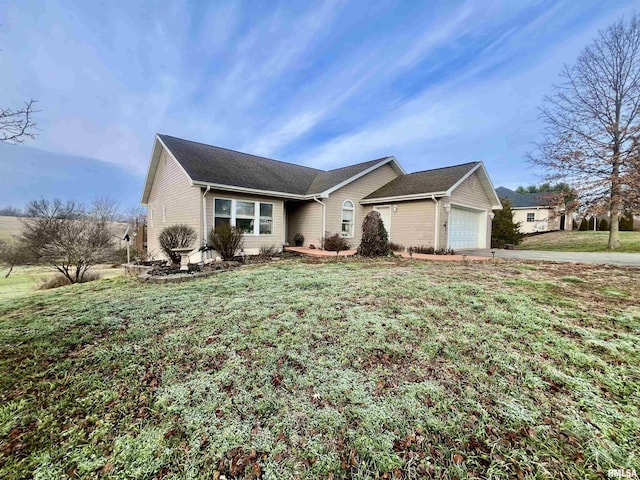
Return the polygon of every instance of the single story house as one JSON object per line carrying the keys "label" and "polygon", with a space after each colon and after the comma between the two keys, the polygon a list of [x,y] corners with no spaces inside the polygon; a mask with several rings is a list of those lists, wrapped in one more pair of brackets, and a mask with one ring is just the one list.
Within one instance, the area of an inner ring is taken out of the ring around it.
{"label": "single story house", "polygon": [[490,245],[492,210],[502,207],[482,161],[407,174],[395,158],[390,156],[326,171],[271,159],[165,135],[157,134],[155,140],[141,202],[147,209],[148,235],[148,253],[153,257],[161,256],[158,237],[163,228],[173,224],[188,224],[199,234],[196,248],[206,243],[208,231],[224,222],[244,230],[244,253],[256,254],[262,246],[294,245],[294,236],[299,233],[304,236],[304,245],[321,247],[324,235],[340,232],[355,249],[361,240],[361,222],[371,209],[380,212],[391,240],[406,247],[423,245],[438,248],[484,248]]}
{"label": "single story house", "polygon": [[551,201],[549,196],[542,193],[519,193],[504,187],[498,187],[496,191],[499,197],[507,199],[511,202],[513,213],[513,221],[520,224],[520,231],[524,233],[531,233],[562,230],[572,230],[573,217],[572,212],[567,211],[564,203],[554,205],[550,205]]}

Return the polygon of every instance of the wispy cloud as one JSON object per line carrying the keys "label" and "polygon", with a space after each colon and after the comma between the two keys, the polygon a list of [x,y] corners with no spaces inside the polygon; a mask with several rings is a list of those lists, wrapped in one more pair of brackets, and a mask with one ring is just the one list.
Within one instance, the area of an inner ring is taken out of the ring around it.
{"label": "wispy cloud", "polygon": [[633,8],[632,3],[570,2],[534,2],[468,1],[431,4],[389,2],[368,5],[343,1],[245,3],[230,1],[199,4],[183,0],[153,2],[132,0],[125,5],[26,0],[3,5],[0,32],[0,105],[11,105],[33,96],[40,100],[38,120],[42,133],[33,144],[41,149],[90,157],[120,165],[139,176],[145,172],[154,132],[158,131],[324,168],[394,153],[410,171],[432,164],[481,158],[496,166],[506,181],[523,173],[521,157],[537,135],[536,107],[544,90],[550,86],[563,62],[571,63],[579,50],[600,27]]}

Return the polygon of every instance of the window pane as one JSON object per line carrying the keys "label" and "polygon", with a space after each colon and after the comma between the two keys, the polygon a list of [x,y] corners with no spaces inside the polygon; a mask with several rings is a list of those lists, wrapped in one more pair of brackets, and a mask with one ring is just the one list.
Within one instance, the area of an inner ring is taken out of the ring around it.
{"label": "window pane", "polygon": [[214,229],[220,226],[221,225],[229,225],[230,223],[230,218],[220,217],[215,217],[214,228]]}
{"label": "window pane", "polygon": [[261,217],[265,217],[272,218],[273,214],[273,205],[268,203],[261,203],[260,206],[260,215]]}
{"label": "window pane", "polygon": [[348,208],[353,209],[354,207],[353,203],[350,201],[348,200],[344,202],[343,207],[344,208]]}
{"label": "window pane", "polygon": [[349,236],[349,237],[353,235],[352,230],[353,223],[349,221],[343,221],[342,224],[342,236]]}
{"label": "window pane", "polygon": [[236,227],[242,231],[248,233],[253,233],[254,229],[254,220],[252,219],[237,218],[236,221]]}
{"label": "window pane", "polygon": [[231,200],[217,199],[215,201],[215,216],[225,216],[229,217],[231,208]]}
{"label": "window pane", "polygon": [[261,218],[260,221],[260,232],[258,233],[265,235],[271,235],[272,233],[272,223],[273,223],[271,219],[267,219]]}
{"label": "window pane", "polygon": [[237,201],[236,204],[236,216],[248,216],[253,217],[255,213],[255,205],[253,202]]}
{"label": "window pane", "polygon": [[353,216],[354,212],[351,210],[343,210],[342,215],[342,220],[345,221],[353,221]]}

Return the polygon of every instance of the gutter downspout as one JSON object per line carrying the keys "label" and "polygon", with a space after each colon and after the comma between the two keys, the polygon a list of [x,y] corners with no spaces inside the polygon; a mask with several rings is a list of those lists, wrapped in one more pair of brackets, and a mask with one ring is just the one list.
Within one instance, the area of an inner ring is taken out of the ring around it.
{"label": "gutter downspout", "polygon": [[[202,242],[203,246],[207,246],[207,216],[206,200],[206,196],[209,192],[211,188],[209,185],[204,192],[202,197],[203,215],[203,233]],[[201,252],[201,261],[204,261],[204,257],[205,253],[203,249]]]}
{"label": "gutter downspout", "polygon": [[432,195],[432,200],[434,201],[435,205],[435,225],[434,229],[435,233],[434,245],[434,249],[438,249],[439,245],[438,246],[439,240],[439,201],[434,197],[436,196]]}
{"label": "gutter downspout", "polygon": [[321,201],[316,198],[318,197],[313,197],[312,199],[316,202],[320,204],[322,207],[322,232],[321,236],[322,248],[324,251],[324,242],[323,240],[325,235],[326,229],[326,204]]}

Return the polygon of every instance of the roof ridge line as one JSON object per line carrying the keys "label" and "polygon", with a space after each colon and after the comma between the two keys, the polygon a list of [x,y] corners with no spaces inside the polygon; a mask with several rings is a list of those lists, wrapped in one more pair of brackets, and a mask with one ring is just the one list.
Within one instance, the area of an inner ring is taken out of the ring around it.
{"label": "roof ridge line", "polygon": [[437,170],[441,170],[459,167],[467,165],[475,165],[481,163],[481,161],[476,161],[474,162],[468,162],[460,164],[453,165],[423,170],[408,173],[405,175],[410,175],[420,173],[429,172]]}
{"label": "roof ridge line", "polygon": [[327,171],[316,168],[276,159],[246,152],[216,145],[213,145],[193,140],[185,139],[180,137],[176,137],[171,135],[157,133],[157,135],[174,138],[175,139],[201,145],[208,147],[216,148],[239,154],[251,156],[276,162],[294,166],[298,167],[307,168],[319,172],[319,173]]}

